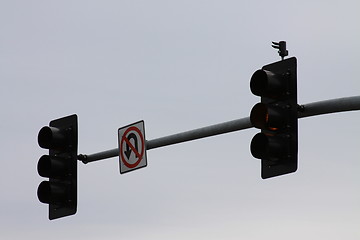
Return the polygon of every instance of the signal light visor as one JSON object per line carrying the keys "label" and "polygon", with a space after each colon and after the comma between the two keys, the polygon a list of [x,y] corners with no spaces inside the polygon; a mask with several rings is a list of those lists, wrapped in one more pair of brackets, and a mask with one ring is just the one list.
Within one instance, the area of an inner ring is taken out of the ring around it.
{"label": "signal light visor", "polygon": [[64,143],[66,142],[65,139],[65,134],[59,129],[55,127],[51,127],[45,126],[39,131],[38,138],[38,143],[40,147],[47,149],[52,149],[61,150],[65,148]]}
{"label": "signal light visor", "polygon": [[257,128],[262,129],[266,129],[275,131],[284,126],[285,122],[284,115],[284,110],[279,107],[269,105],[262,103],[257,103],[252,109],[250,115],[250,120],[253,125]]}
{"label": "signal light visor", "polygon": [[250,149],[252,154],[255,158],[262,159],[267,159],[271,160],[275,162],[277,161],[286,154],[286,144],[282,138],[277,136],[268,136],[262,133],[257,133],[253,138],[251,142]]}
{"label": "signal light visor", "polygon": [[277,76],[273,72],[264,70],[257,70],[252,76],[250,82],[250,86],[251,92],[255,95],[275,98],[280,97],[284,94],[286,87],[281,77]]}
{"label": "signal light visor", "polygon": [[44,181],[40,183],[40,184],[37,191],[37,195],[40,202],[48,204],[56,204],[59,202],[65,201],[67,198],[68,187],[64,184],[46,181]]}

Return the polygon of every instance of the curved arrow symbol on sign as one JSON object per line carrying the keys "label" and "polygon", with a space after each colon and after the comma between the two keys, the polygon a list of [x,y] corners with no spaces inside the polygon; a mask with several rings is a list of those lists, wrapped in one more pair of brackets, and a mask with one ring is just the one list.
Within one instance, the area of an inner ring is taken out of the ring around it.
{"label": "curved arrow symbol on sign", "polygon": [[[129,141],[130,144],[130,139],[134,139],[135,147],[134,147],[138,153],[138,142],[137,137],[134,133],[130,133],[127,137],[127,138]],[[127,158],[129,159],[132,152],[131,148],[130,148],[129,144],[126,144],[126,150],[124,152]],[[136,154],[135,155],[137,158]]]}

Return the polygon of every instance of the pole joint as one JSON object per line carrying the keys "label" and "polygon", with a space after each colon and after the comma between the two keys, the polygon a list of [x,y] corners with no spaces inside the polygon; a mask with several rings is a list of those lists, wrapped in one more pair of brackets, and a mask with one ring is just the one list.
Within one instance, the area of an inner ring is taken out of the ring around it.
{"label": "pole joint", "polygon": [[88,159],[88,156],[85,154],[79,154],[77,157],[78,160],[84,162],[82,163],[86,164],[90,161],[86,160]]}

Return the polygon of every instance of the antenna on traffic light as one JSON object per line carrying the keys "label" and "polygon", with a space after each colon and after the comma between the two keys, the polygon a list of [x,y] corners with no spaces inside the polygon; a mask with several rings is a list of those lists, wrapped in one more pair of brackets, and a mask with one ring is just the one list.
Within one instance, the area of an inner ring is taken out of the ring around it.
{"label": "antenna on traffic light", "polygon": [[278,42],[272,42],[272,47],[276,49],[279,49],[278,53],[282,60],[284,60],[284,57],[287,56],[288,56],[288,50],[286,48],[286,41],[282,41]]}

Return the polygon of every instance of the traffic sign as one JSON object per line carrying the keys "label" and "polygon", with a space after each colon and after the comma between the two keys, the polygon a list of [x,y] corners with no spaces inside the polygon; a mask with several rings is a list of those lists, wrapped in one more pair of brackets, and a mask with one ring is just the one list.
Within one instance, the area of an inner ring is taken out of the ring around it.
{"label": "traffic sign", "polygon": [[119,158],[120,172],[121,174],[147,166],[146,150],[145,129],[144,125],[144,121],[141,121],[134,123],[118,129],[119,154]]}

